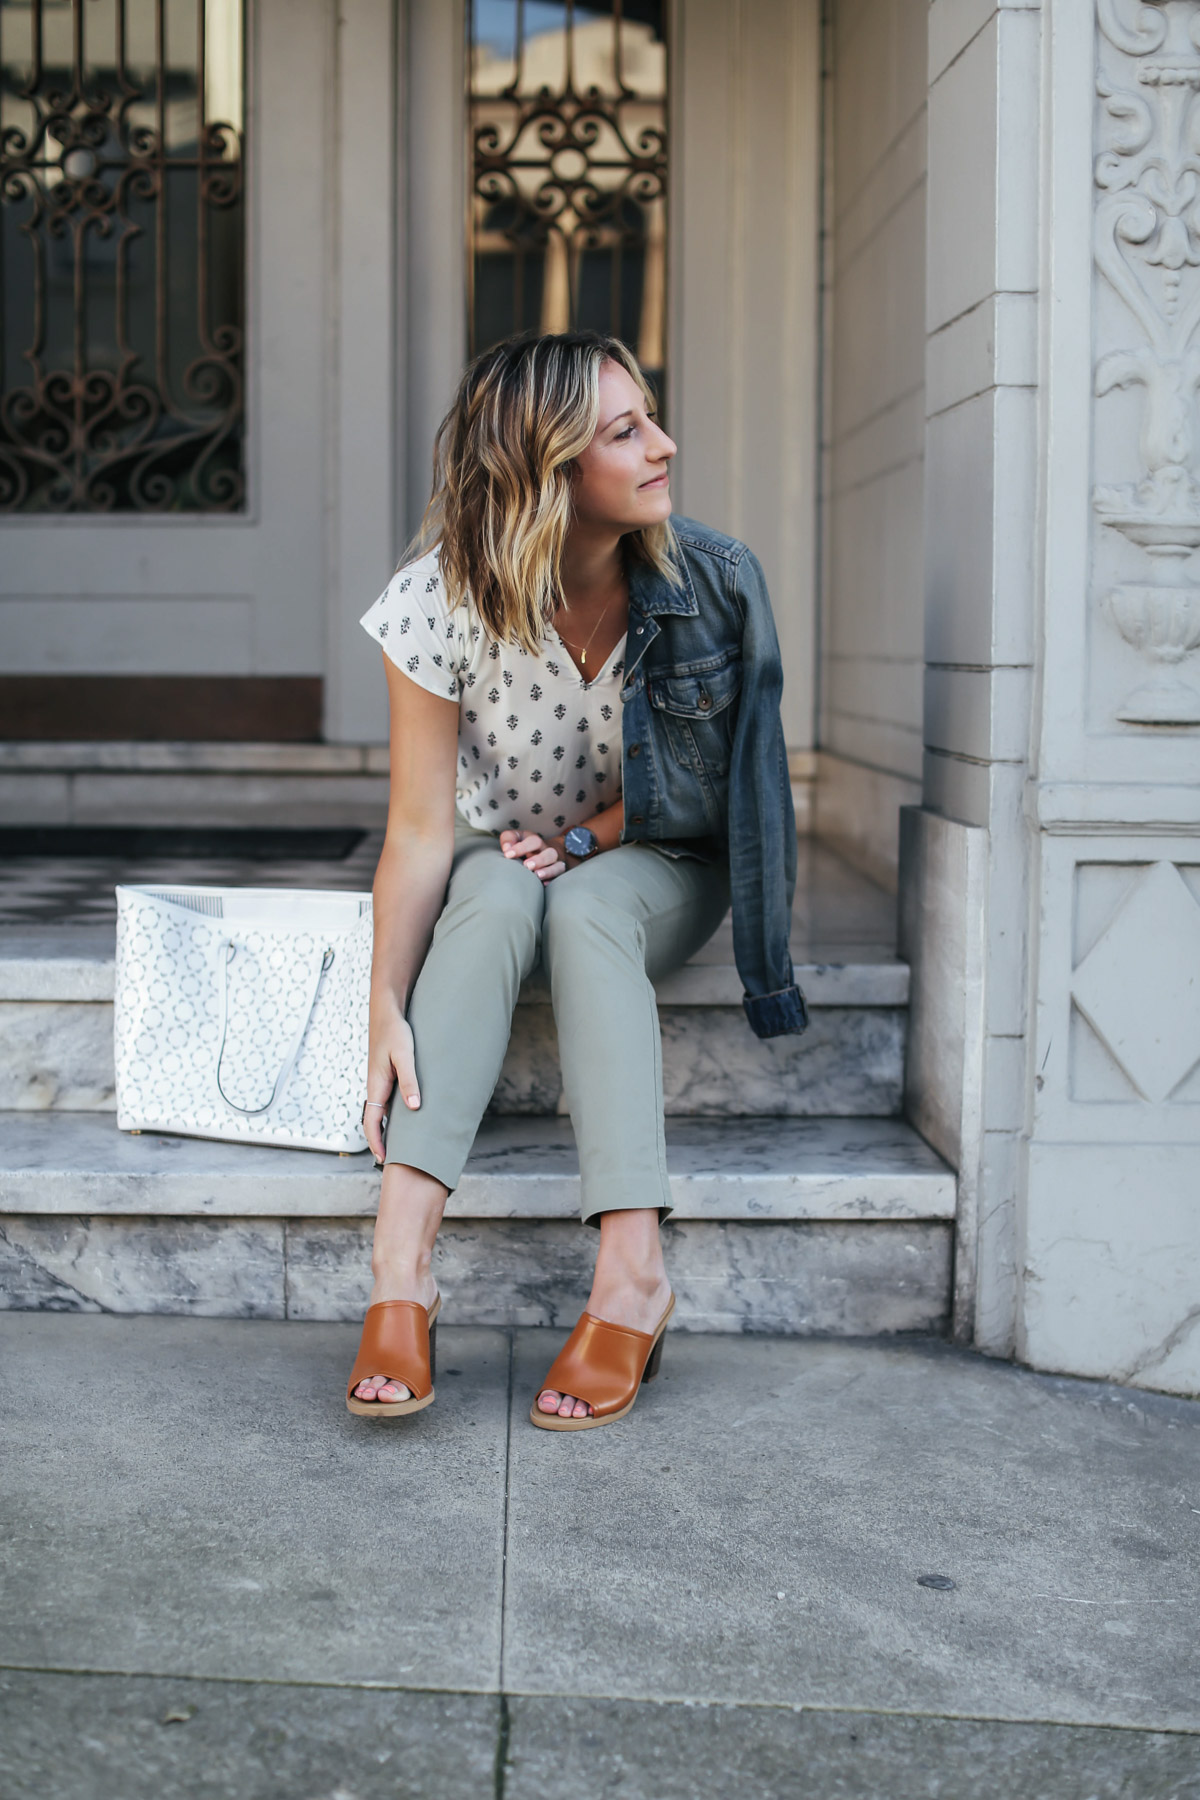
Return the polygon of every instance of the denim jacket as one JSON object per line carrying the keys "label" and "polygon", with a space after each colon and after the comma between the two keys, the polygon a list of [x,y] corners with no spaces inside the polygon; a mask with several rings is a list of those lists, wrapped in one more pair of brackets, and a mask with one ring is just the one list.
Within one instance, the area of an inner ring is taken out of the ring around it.
{"label": "denim jacket", "polygon": [[744,544],[686,518],[671,520],[682,552],[682,583],[676,586],[642,563],[631,567],[623,716],[624,842],[646,841],[669,853],[729,856],[734,947],[748,1021],[759,1038],[801,1033],[808,1024],[806,1001],[796,985],[788,944],[797,865],[796,830],[779,704],[782,687],[781,657],[761,564]]}

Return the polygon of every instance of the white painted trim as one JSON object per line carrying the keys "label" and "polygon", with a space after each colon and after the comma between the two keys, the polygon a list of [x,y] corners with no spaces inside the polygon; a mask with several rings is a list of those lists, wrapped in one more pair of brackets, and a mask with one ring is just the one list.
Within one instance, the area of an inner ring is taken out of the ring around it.
{"label": "white painted trim", "polygon": [[330,315],[335,324],[330,356],[330,515],[324,735],[333,742],[387,734],[386,696],[378,664],[357,622],[385,585],[395,561],[396,436],[393,403],[397,343],[395,304],[396,171],[395,167],[396,27],[394,0],[340,0],[337,14],[335,160]]}
{"label": "white painted trim", "polygon": [[402,261],[406,354],[399,411],[402,443],[398,549],[416,527],[429,496],[432,446],[436,430],[451,401],[466,359],[466,234],[465,7],[442,0],[408,0],[404,86],[405,229]]}
{"label": "white painted trim", "polygon": [[1029,785],[1028,802],[1042,830],[1059,835],[1074,833],[1126,833],[1130,827],[1143,827],[1159,833],[1179,833],[1186,836],[1200,835],[1200,786],[1186,782],[1173,783],[1093,783],[1047,782]]}
{"label": "white painted trim", "polygon": [[1091,529],[1093,305],[1092,236],[1092,155],[1095,90],[1095,30],[1092,6],[1055,4],[1045,16],[1042,243],[1041,465],[1045,472],[1042,488],[1041,577],[1034,726],[1036,775],[1082,776],[1074,754],[1085,704],[1086,638]]}

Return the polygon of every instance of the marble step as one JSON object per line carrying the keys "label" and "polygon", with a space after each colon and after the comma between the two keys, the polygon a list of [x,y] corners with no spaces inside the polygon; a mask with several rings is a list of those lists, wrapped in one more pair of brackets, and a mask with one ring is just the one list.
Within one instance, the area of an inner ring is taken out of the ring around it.
{"label": "marble step", "polygon": [[[876,942],[847,943],[795,945],[797,976],[809,1000],[811,1025],[804,1037],[759,1041],[746,1025],[727,925],[694,961],[658,984],[667,1113],[727,1117],[749,1114],[806,1117],[837,1115],[893,1116],[901,1107],[909,970]],[[113,946],[111,925],[0,929],[0,1108],[110,1111],[113,1106],[112,1020]],[[493,1113],[513,1115],[554,1114],[562,1105],[554,1021],[545,984],[537,973],[523,988],[510,1046],[492,1104]]]}
{"label": "marble step", "polygon": [[[380,1178],[368,1153],[348,1156],[117,1130],[111,1119],[97,1113],[0,1113],[0,1213],[218,1216],[367,1217],[374,1213]],[[728,1121],[677,1117],[668,1124],[668,1168],[679,1218],[758,1220],[906,1220],[954,1217],[955,1176],[909,1125],[900,1120],[746,1118]],[[449,1201],[450,1216],[479,1218],[575,1218],[579,1210],[578,1162],[570,1125],[561,1119],[485,1118],[460,1185]]]}
{"label": "marble step", "polygon": [[[346,1157],[119,1132],[103,1115],[26,1113],[0,1114],[0,1307],[335,1319],[360,1317],[369,1289],[370,1240],[379,1179],[367,1156]],[[829,1119],[672,1120],[667,1135],[674,1213],[664,1230],[681,1327],[700,1330],[862,1333],[944,1329],[949,1309],[955,1177],[911,1129],[895,1120]],[[438,1280],[460,1323],[569,1324],[585,1300],[596,1235],[578,1223],[578,1170],[568,1125],[556,1119],[486,1120],[438,1241]]]}

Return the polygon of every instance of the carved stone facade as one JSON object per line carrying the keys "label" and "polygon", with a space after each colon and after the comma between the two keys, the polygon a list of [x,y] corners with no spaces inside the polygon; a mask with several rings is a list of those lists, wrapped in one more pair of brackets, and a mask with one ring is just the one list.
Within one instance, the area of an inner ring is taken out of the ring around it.
{"label": "carved stone facade", "polygon": [[[1036,755],[1026,810],[1032,825],[1032,1054],[1026,1070],[1031,1128],[1018,1214],[1022,1216],[1018,1351],[1037,1364],[1182,1392],[1200,1391],[1200,978],[1200,498],[1200,7],[1195,0],[1097,0],[1093,22],[1059,13],[1050,59],[1044,186],[1053,281],[1043,275],[1045,449],[1037,475],[1046,524]],[[1091,68],[1090,259],[1073,222],[1088,179],[1076,138],[1083,113],[1080,71]],[[1082,446],[1091,445],[1087,492],[1077,477]]]}
{"label": "carved stone facade", "polygon": [[900,893],[914,992],[908,1071],[909,1114],[959,1170],[955,1328],[981,1348],[1044,1368],[1200,1394],[1200,585],[1200,0],[1002,0],[987,24],[954,0],[931,9],[925,453],[926,691],[924,805],[905,816]]}
{"label": "carved stone facade", "polygon": [[1120,557],[1133,577],[1108,589],[1103,602],[1112,624],[1138,660],[1135,684],[1116,701],[1115,719],[1133,726],[1200,725],[1200,689],[1187,671],[1187,661],[1200,644],[1200,584],[1191,560],[1200,543],[1200,482],[1197,478],[1196,401],[1200,380],[1200,64],[1193,0],[1174,0],[1152,7],[1100,0],[1094,260],[1105,285],[1096,308],[1101,353],[1095,365],[1095,394],[1101,402],[1118,390],[1138,389],[1142,420],[1135,438],[1126,412],[1097,407],[1097,482],[1093,501],[1101,525],[1124,539],[1134,554]]}
{"label": "carved stone facade", "polygon": [[[1093,254],[1095,259],[1092,584],[1094,600],[1086,736],[1131,738],[1126,773],[1160,783],[1177,756],[1179,778],[1196,771],[1193,731],[1200,725],[1200,558],[1200,444],[1196,428],[1200,386],[1200,9],[1193,0],[1160,0],[1153,5],[1097,0]],[[1118,861],[1078,861],[1073,873],[1068,1102],[1114,1108],[1135,1136],[1190,1134],[1200,1103],[1200,849],[1166,843],[1125,843]]]}

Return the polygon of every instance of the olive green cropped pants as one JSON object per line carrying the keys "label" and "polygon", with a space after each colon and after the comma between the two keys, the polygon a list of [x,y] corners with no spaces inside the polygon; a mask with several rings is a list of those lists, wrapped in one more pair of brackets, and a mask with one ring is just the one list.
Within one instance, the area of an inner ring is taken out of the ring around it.
{"label": "olive green cropped pants", "polygon": [[728,868],[631,844],[605,852],[544,884],[521,864],[504,858],[497,837],[458,821],[447,897],[408,1007],[422,1105],[412,1112],[399,1103],[390,1107],[385,1160],[424,1170],[452,1190],[457,1184],[502,1066],[520,984],[541,959],[549,984],[559,1043],[562,1078],[581,1163],[583,1219],[597,1224],[606,1210],[657,1207],[664,1218],[671,1206],[665,1159],[660,1031],[652,980],[685,962],[713,934],[729,906]]}

